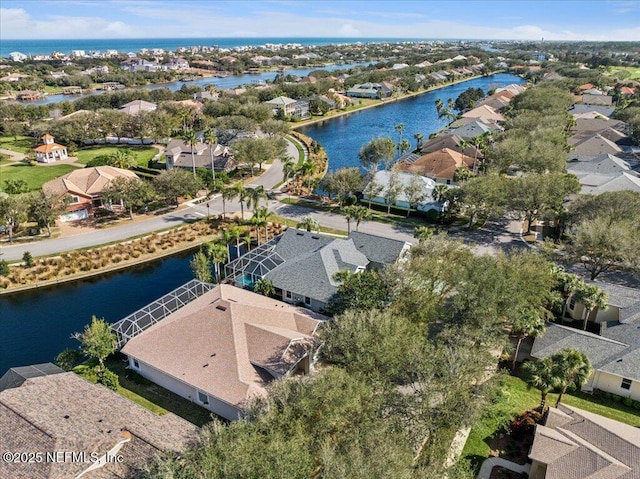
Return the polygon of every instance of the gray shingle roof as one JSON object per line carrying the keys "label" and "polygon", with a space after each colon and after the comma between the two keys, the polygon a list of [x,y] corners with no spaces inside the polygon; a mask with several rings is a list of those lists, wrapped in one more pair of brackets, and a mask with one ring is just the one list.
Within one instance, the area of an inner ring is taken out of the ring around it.
{"label": "gray shingle roof", "polygon": [[400,255],[407,244],[406,242],[372,235],[365,233],[354,231],[349,234],[357,249],[363,253],[369,261],[380,264],[393,264],[399,259]]}
{"label": "gray shingle roof", "polygon": [[615,112],[615,108],[611,106],[593,105],[589,105],[577,104],[567,111],[572,115],[586,113],[594,111],[604,116],[609,117]]}
{"label": "gray shingle roof", "polygon": [[595,135],[590,137],[582,138],[573,144],[572,150],[569,154],[570,159],[579,156],[594,156],[602,154],[610,154],[615,155],[623,150],[621,148],[611,141],[599,135]]}
{"label": "gray shingle roof", "polygon": [[44,376],[55,374],[63,373],[66,371],[51,363],[44,363],[40,364],[11,368],[0,378],[0,392],[6,389],[20,386],[29,378]]}

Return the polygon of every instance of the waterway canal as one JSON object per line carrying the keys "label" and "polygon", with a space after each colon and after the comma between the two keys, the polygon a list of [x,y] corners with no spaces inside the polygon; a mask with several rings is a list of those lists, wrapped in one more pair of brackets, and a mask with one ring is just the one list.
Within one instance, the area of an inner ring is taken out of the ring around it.
{"label": "waterway canal", "polygon": [[[193,278],[189,266],[190,253],[183,254],[131,269],[83,281],[10,295],[0,296],[0,376],[11,367],[50,361],[66,347],[76,347],[78,342],[70,337],[91,321],[91,316],[103,317],[109,322],[115,322]],[[414,144],[413,133],[420,132],[426,137],[445,126],[445,122],[438,119],[434,105],[435,99],[455,98],[469,86],[486,90],[512,83],[522,84],[522,79],[512,75],[500,74],[450,86],[415,97],[355,113],[303,128],[301,131],[319,141],[328,151],[330,170],[359,164],[357,154],[361,146],[374,137],[389,136],[398,141],[394,127],[399,123],[405,123],[404,136]]]}

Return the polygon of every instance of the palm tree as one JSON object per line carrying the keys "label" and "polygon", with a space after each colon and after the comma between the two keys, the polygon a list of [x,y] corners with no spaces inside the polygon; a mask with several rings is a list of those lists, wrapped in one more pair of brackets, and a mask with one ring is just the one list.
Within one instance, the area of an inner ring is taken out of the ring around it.
{"label": "palm tree", "polygon": [[258,293],[265,296],[270,297],[275,294],[275,287],[272,281],[264,278],[260,278],[255,282],[254,287],[254,292]]}
{"label": "palm tree", "polygon": [[235,243],[236,253],[236,257],[240,257],[240,240],[243,236],[245,232],[244,229],[237,225],[233,225],[227,230],[231,238]]}
{"label": "palm tree", "polygon": [[436,99],[435,102],[435,106],[438,113],[438,115],[441,111],[443,107],[443,103],[441,99]]}
{"label": "palm tree", "polygon": [[432,195],[434,200],[439,204],[443,204],[445,202],[446,194],[447,190],[448,192],[448,188],[446,185],[442,184],[437,184],[433,190],[433,191]]}
{"label": "palm tree", "polygon": [[564,318],[566,317],[566,313],[572,299],[577,292],[584,289],[586,285],[582,279],[575,274],[563,272],[561,272],[559,277],[565,299],[561,318],[561,322],[564,322]]}
{"label": "palm tree", "polygon": [[228,248],[226,244],[215,242],[217,243],[212,243],[209,249],[209,256],[214,265],[216,275],[216,279],[219,284],[222,279],[221,269],[220,265],[225,263],[228,258]]}
{"label": "palm tree", "polygon": [[350,226],[349,222],[352,219],[356,221],[356,226],[355,231],[358,231],[360,223],[364,220],[369,219],[371,215],[369,210],[365,207],[361,206],[348,206],[343,209],[343,213],[345,216],[349,215],[349,218],[347,218],[348,226]]}
{"label": "palm tree", "polygon": [[204,142],[209,146],[210,156],[211,161],[212,183],[214,186],[216,183],[214,163],[214,148],[213,146],[218,144],[218,140],[214,130],[212,128],[208,128],[204,131],[203,136]]}
{"label": "palm tree", "polygon": [[416,133],[414,134],[414,138],[416,141],[416,150],[420,149],[424,135],[420,133]]}
{"label": "palm tree", "polygon": [[405,129],[405,125],[402,123],[398,123],[394,128],[394,129],[399,135],[399,143],[401,142],[403,133]]}
{"label": "palm tree", "polygon": [[135,157],[129,149],[120,148],[110,156],[109,159],[109,165],[118,168],[124,169],[128,169],[136,166],[136,161]]}
{"label": "palm tree", "polygon": [[196,176],[195,155],[195,147],[198,142],[198,138],[194,130],[188,130],[185,134],[185,141],[190,147],[191,151],[192,165],[192,169],[194,177]]}
{"label": "palm tree", "polygon": [[607,294],[602,289],[595,285],[586,285],[576,292],[577,300],[584,305],[583,326],[583,330],[586,330],[589,317],[593,311],[599,308],[602,309],[607,309]]}
{"label": "palm tree", "polygon": [[538,361],[530,361],[523,364],[524,378],[529,388],[534,388],[539,390],[541,394],[540,412],[544,413],[546,406],[547,395],[560,385],[560,378],[552,360],[548,357]]}
{"label": "palm tree", "polygon": [[[268,210],[269,209],[265,206],[255,210],[252,220],[257,217],[256,222],[257,226],[261,226],[264,227],[264,232],[265,242],[269,241],[268,240],[268,231],[269,219],[274,217],[274,213]],[[258,234],[258,241],[259,239],[259,232]]]}
{"label": "palm tree", "polygon": [[223,218],[226,218],[226,202],[231,200],[237,196],[237,194],[236,190],[232,187],[226,187],[222,189],[221,194],[222,203],[223,209]]}
{"label": "palm tree", "polygon": [[264,186],[260,185],[254,188],[246,188],[246,201],[248,209],[254,209],[258,208],[261,199],[267,200],[267,196]]}
{"label": "palm tree", "polygon": [[401,154],[403,154],[410,149],[410,145],[411,146],[408,140],[406,139],[402,139],[398,145],[398,149],[400,150]]}
{"label": "palm tree", "polygon": [[351,221],[353,218],[353,211],[352,206],[347,206],[341,210],[342,215],[344,216],[347,222],[347,234],[349,235],[351,231]]}
{"label": "palm tree", "polygon": [[558,386],[560,392],[556,402],[556,408],[560,403],[563,395],[570,386],[574,385],[579,389],[593,372],[589,358],[583,352],[573,349],[564,349],[550,357],[554,367],[558,372],[560,379]]}
{"label": "palm tree", "polygon": [[310,161],[306,161],[299,166],[299,170],[303,177],[305,177],[307,181],[307,188],[311,193],[311,181],[313,174],[315,174],[317,170],[316,164]]}
{"label": "palm tree", "polygon": [[245,201],[247,197],[247,190],[243,185],[242,181],[237,182],[231,189],[235,192],[234,197],[237,197],[239,201],[241,209],[241,219],[245,220],[244,219],[244,209]]}
{"label": "palm tree", "polygon": [[512,364],[512,370],[515,370],[517,359],[522,341],[528,337],[536,337],[545,332],[545,321],[548,311],[542,309],[526,308],[517,313],[512,325],[511,334],[515,336],[517,340],[517,342]]}
{"label": "palm tree", "polygon": [[319,231],[319,225],[318,221],[309,215],[306,215],[296,226],[296,228],[302,228],[306,229],[306,231],[310,232],[315,231],[317,234]]}
{"label": "palm tree", "polygon": [[432,228],[425,226],[419,226],[414,229],[414,234],[413,236],[421,243],[425,241],[433,236],[434,231]]}

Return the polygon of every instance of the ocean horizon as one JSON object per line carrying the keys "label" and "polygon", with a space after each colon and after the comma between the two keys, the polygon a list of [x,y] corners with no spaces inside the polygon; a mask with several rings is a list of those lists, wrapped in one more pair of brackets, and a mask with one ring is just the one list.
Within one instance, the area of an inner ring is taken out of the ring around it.
{"label": "ocean horizon", "polygon": [[[56,52],[70,54],[72,50],[97,51],[116,50],[121,53],[137,52],[143,48],[161,48],[168,51],[174,51],[181,47],[204,46],[210,47],[215,46],[223,48],[229,48],[245,46],[260,46],[268,43],[277,44],[301,44],[305,46],[319,46],[335,44],[353,44],[359,42],[364,43],[434,41],[439,39],[395,38],[355,38],[333,37],[316,38],[308,37],[242,37],[226,38],[204,37],[202,38],[157,38],[109,39],[50,39],[46,40],[4,39],[0,40],[0,57],[7,57],[9,53],[17,51],[29,55],[44,55]],[[441,40],[445,41],[457,41],[455,40]]]}

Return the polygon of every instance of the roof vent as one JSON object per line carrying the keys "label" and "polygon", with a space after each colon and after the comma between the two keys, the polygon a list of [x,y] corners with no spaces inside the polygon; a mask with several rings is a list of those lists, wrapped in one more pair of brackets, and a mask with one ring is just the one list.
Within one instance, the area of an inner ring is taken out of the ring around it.
{"label": "roof vent", "polygon": [[64,419],[68,419],[71,417],[69,415],[65,415],[64,418]]}
{"label": "roof vent", "polygon": [[304,233],[300,232],[296,232],[296,235],[299,236],[304,236]]}
{"label": "roof vent", "polygon": [[311,236],[312,240],[313,239],[319,240],[320,238],[317,236]]}
{"label": "roof vent", "polygon": [[207,364],[205,364],[204,363],[203,368],[205,368],[209,366],[208,362]]}
{"label": "roof vent", "polygon": [[215,307],[217,308],[216,309],[220,310],[221,311],[226,311],[227,308],[225,306],[219,305]]}
{"label": "roof vent", "polygon": [[217,353],[214,353],[209,356],[211,357],[215,357]]}
{"label": "roof vent", "polygon": [[620,363],[624,360],[621,358],[617,360],[616,363]]}

